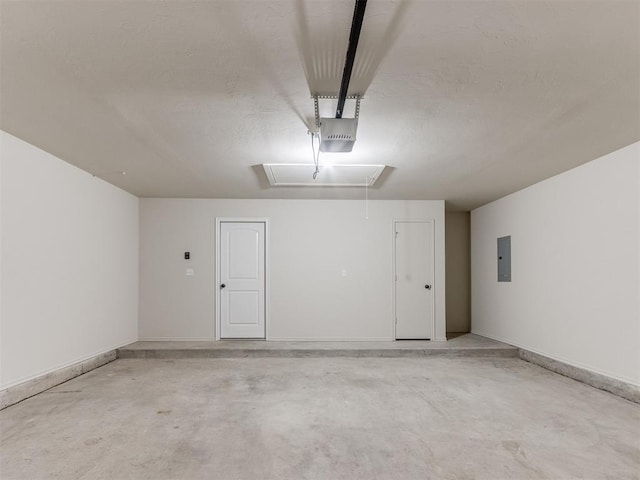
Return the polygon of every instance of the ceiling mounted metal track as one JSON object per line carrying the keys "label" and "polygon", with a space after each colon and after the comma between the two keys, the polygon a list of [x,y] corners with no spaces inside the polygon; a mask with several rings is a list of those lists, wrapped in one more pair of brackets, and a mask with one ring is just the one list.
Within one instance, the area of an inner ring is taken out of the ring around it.
{"label": "ceiling mounted metal track", "polygon": [[336,113],[336,118],[342,118],[343,111],[354,63],[358,43],[364,16],[367,2],[366,0],[356,0],[353,19],[350,33],[348,46],[340,91],[338,97],[338,101]]}

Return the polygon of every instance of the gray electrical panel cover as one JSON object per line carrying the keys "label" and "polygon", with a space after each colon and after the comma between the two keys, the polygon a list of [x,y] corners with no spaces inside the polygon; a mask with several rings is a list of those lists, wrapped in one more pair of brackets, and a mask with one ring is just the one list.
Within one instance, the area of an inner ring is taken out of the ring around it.
{"label": "gray electrical panel cover", "polygon": [[505,236],[497,239],[497,248],[498,282],[511,282],[511,236]]}

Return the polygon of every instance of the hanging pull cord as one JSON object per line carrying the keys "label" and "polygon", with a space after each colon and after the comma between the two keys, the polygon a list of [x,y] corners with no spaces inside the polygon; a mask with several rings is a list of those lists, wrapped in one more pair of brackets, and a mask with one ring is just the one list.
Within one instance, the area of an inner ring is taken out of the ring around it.
{"label": "hanging pull cord", "polygon": [[[314,132],[309,132],[311,136],[311,140],[312,152],[315,169],[314,173],[313,174],[313,180],[316,180],[316,178],[319,172],[319,157],[320,153],[319,149],[319,145],[318,144],[318,149],[316,153],[316,151],[314,139],[318,134]],[[318,142],[319,144],[319,139],[318,138]]]}

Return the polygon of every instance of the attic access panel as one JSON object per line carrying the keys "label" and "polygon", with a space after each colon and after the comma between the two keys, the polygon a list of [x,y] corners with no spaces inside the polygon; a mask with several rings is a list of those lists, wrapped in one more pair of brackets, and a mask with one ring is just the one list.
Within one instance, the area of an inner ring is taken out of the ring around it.
{"label": "attic access panel", "polygon": [[263,168],[272,187],[285,186],[311,186],[358,187],[373,186],[384,169],[386,165],[320,165],[318,175],[314,181],[313,176],[316,167],[312,164],[263,164]]}

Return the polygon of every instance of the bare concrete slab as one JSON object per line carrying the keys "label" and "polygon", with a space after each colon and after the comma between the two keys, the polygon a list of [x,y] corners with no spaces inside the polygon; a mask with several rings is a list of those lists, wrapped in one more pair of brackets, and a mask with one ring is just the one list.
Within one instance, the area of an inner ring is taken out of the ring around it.
{"label": "bare concrete slab", "polygon": [[118,358],[160,358],[168,359],[191,358],[235,358],[254,357],[281,358],[292,357],[296,358],[313,357],[384,357],[389,358],[400,357],[444,356],[453,357],[465,356],[482,357],[515,357],[519,354],[517,348],[506,344],[473,334],[466,334],[445,342],[415,341],[341,342],[308,342],[258,341],[254,340],[192,341],[141,341],[118,349]]}
{"label": "bare concrete slab", "polygon": [[6,479],[279,479],[408,479],[638,479],[640,474],[640,406],[516,358],[273,358],[156,360],[120,359],[0,412],[0,470]]}

